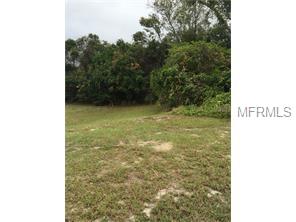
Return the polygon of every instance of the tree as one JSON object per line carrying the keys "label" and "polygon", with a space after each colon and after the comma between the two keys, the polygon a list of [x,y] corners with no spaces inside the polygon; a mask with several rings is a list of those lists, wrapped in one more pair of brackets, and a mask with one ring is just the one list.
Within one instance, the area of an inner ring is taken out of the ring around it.
{"label": "tree", "polygon": [[156,14],[152,14],[147,18],[141,17],[140,19],[140,23],[144,28],[145,26],[145,31],[147,32],[149,37],[154,40],[155,40],[157,37],[160,42],[162,38],[162,26],[158,16]]}
{"label": "tree", "polygon": [[210,41],[230,47],[230,0],[154,0],[151,6],[155,13],[150,14],[147,18],[140,18],[140,24],[144,27],[144,31],[147,32],[150,39],[158,39],[159,42],[166,37],[167,38],[174,42],[185,42],[205,40],[206,41]]}
{"label": "tree", "polygon": [[140,24],[145,27],[145,31],[152,32],[151,30],[158,34],[159,38],[160,39],[164,37],[164,33],[174,41],[179,42],[183,41],[185,36],[191,36],[191,40],[196,40],[196,36],[200,30],[207,30],[209,27],[209,19],[212,17],[211,10],[203,5],[199,4],[198,2],[186,0],[154,0],[151,6],[155,12],[147,18],[141,18]]}
{"label": "tree", "polygon": [[144,46],[147,42],[148,40],[147,41],[147,37],[145,33],[145,32],[138,31],[138,33],[137,31],[134,35],[133,33],[133,41],[137,44],[139,44]]}
{"label": "tree", "polygon": [[231,12],[231,0],[196,0],[196,1],[205,6],[209,8],[215,15],[218,20],[219,24],[223,26],[229,33],[230,31]]}
{"label": "tree", "polygon": [[75,68],[79,55],[76,43],[73,39],[68,39],[65,43],[65,57],[66,69],[66,73],[71,70]]}

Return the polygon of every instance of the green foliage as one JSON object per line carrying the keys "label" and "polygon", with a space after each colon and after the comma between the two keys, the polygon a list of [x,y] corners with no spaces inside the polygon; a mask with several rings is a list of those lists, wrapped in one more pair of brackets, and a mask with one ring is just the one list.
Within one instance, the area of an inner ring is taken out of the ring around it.
{"label": "green foliage", "polygon": [[223,93],[219,94],[214,97],[207,100],[200,106],[199,107],[194,105],[186,106],[181,106],[172,110],[173,113],[177,114],[181,114],[191,116],[197,116],[201,117],[202,116],[207,117],[226,118],[230,118],[231,114],[231,96],[230,92],[226,92],[228,93]]}
{"label": "green foliage", "polygon": [[[94,34],[90,34],[77,39],[78,40],[69,39],[65,41],[66,102],[78,102],[93,103],[98,105],[115,104],[151,103],[158,99],[163,106],[172,107],[191,104],[200,105],[208,98],[212,97],[222,92],[230,92],[230,0],[152,0],[151,5],[153,12],[147,18],[141,17],[139,22],[145,30],[137,32],[133,35],[133,43],[127,43],[120,39],[115,44],[111,44],[101,40]],[[170,52],[168,57],[169,48]]]}
{"label": "green foliage", "polygon": [[216,43],[224,47],[230,48],[230,14],[231,0],[153,0],[151,3],[151,7],[154,13],[150,14],[147,18],[141,17],[140,23],[151,39],[156,39],[156,37],[160,40],[164,38],[168,38],[173,42],[181,42],[202,41],[200,40]]}
{"label": "green foliage", "polygon": [[194,42],[190,43],[187,43],[175,45],[171,50],[164,66],[158,70],[151,73],[151,87],[154,93],[158,96],[160,104],[167,107],[175,107],[181,105],[188,105],[192,104],[196,105],[200,105],[208,98],[212,97],[221,92],[228,92],[230,89],[230,55],[229,50],[218,46],[212,43],[200,42]]}
{"label": "green foliage", "polygon": [[225,30],[225,26],[218,24],[216,24],[208,30],[208,31],[204,36],[204,40],[208,42],[212,42],[224,47],[229,48],[231,47],[231,39],[230,30],[226,29]]}
{"label": "green foliage", "polygon": [[156,14],[152,14],[147,18],[141,17],[139,23],[140,21],[140,26],[141,24],[144,28],[145,26],[145,30],[148,34],[151,39],[155,39],[157,37],[160,41],[161,39],[161,24],[157,15]]}
{"label": "green foliage", "polygon": [[133,38],[134,42],[140,44],[140,45],[144,45],[147,41],[147,38],[145,32],[137,31],[139,32],[137,32],[133,34]]}
{"label": "green foliage", "polygon": [[165,42],[161,42],[154,41],[146,42],[144,34],[140,32],[135,34],[135,40],[138,40],[133,44],[127,43],[122,40],[118,40],[115,45],[99,40],[98,36],[91,34],[75,40],[67,40],[66,43],[66,102],[80,102],[93,103],[97,105],[116,104],[127,104],[151,102],[155,99],[151,92],[149,84],[150,79],[149,75],[152,70],[162,66],[167,53],[168,44]]}
{"label": "green foliage", "polygon": [[200,73],[205,73],[209,74],[218,69],[226,69],[230,67],[230,53],[227,49],[217,46],[219,45],[204,42],[200,41],[198,42],[184,43],[175,45],[170,51],[169,56],[166,61],[166,66],[169,67],[173,65],[177,64],[179,69],[191,72]]}

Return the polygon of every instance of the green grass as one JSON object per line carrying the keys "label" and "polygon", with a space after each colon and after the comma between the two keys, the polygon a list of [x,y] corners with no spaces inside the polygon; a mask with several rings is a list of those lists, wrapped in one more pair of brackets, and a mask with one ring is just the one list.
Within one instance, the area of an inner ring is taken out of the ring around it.
{"label": "green grass", "polygon": [[[191,221],[213,222],[218,221],[230,221],[230,122],[226,119],[201,118],[169,114],[162,111],[156,106],[106,107],[101,107],[78,105],[66,105],[66,218],[70,221]],[[154,150],[155,146],[169,142],[173,147],[169,150],[164,151]],[[142,211],[146,208],[151,208],[150,218]]]}

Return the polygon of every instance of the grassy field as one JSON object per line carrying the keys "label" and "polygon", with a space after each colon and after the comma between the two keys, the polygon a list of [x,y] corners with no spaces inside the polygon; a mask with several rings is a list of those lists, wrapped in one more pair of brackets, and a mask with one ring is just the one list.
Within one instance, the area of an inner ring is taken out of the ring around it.
{"label": "grassy field", "polygon": [[188,117],[179,115],[173,115],[162,111],[156,106],[106,107],[75,105],[66,105],[66,221],[117,221],[195,221],[199,222],[230,221],[230,121],[221,119]]}

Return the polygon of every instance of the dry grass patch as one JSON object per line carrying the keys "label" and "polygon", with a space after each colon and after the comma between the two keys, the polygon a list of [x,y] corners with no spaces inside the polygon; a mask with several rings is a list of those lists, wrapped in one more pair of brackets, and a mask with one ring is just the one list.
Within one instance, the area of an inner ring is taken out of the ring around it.
{"label": "dry grass patch", "polygon": [[164,143],[158,144],[154,146],[153,145],[153,149],[157,151],[158,152],[166,152],[172,149],[173,147],[172,143],[170,142],[166,142]]}
{"label": "dry grass patch", "polygon": [[153,148],[155,151],[160,152],[166,152],[172,149],[173,148],[173,144],[170,142],[151,141],[138,141],[137,145],[138,144],[141,147],[149,146]]}

